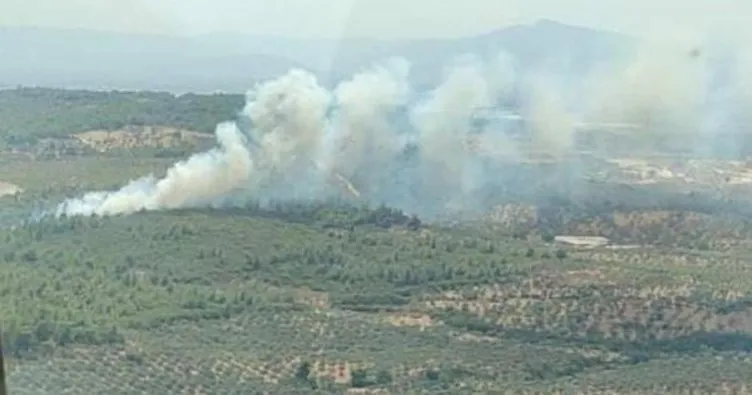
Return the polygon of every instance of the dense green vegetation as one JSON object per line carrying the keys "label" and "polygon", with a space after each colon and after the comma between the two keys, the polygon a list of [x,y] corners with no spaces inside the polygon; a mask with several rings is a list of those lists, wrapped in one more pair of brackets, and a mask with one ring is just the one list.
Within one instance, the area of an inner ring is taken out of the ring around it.
{"label": "dense green vegetation", "polygon": [[[523,393],[654,394],[685,393],[745,393],[752,381],[749,241],[751,233],[745,204],[651,189],[596,186],[530,200],[521,192],[511,198],[502,220],[443,223],[426,221],[389,207],[349,205],[343,202],[278,202],[221,210],[187,210],[141,213],[124,217],[48,219],[14,227],[34,209],[92,188],[111,188],[149,172],[162,173],[171,159],[142,156],[91,155],[54,160],[32,160],[0,155],[0,180],[18,184],[26,190],[18,197],[0,197],[0,328],[9,358],[11,394],[67,393],[147,394],[240,393],[341,393],[351,390],[404,394]],[[231,96],[173,96],[154,93],[101,93],[22,89],[0,93],[0,136],[13,143],[87,130],[142,122],[209,131],[217,121],[231,118],[243,98]],[[555,243],[555,235],[564,233],[605,235],[619,242],[650,244],[631,248],[576,249]]]}
{"label": "dense green vegetation", "polygon": [[[430,227],[388,208],[355,208],[334,203],[311,205],[285,203],[266,207],[254,205],[231,211],[195,210],[142,214],[119,218],[74,218],[39,223],[3,232],[0,296],[7,351],[15,360],[12,378],[31,381],[37,361],[59,361],[43,388],[71,385],[77,369],[64,362],[86,365],[92,388],[118,393],[137,391],[144,374],[154,382],[148,391],[187,391],[195,387],[223,392],[244,390],[244,385],[270,390],[335,392],[350,387],[385,388],[398,393],[498,389],[540,390],[587,388],[642,389],[687,388],[686,381],[710,391],[726,380],[748,381],[748,371],[732,364],[747,364],[752,338],[747,334],[746,309],[732,307],[733,298],[719,289],[741,290],[748,284],[729,283],[706,265],[714,261],[713,255],[699,256],[694,271],[650,251],[645,259],[619,261],[618,267],[594,252],[568,251],[540,240],[521,240],[481,230]],[[349,378],[339,385],[323,371],[329,364],[348,366]],[[122,387],[93,378],[107,370],[124,372]],[[169,373],[175,363],[200,372],[194,377]],[[647,365],[665,372],[648,380],[640,375]],[[750,270],[745,265],[729,265],[738,279]],[[677,365],[666,361],[679,361],[692,375],[674,369]],[[108,366],[95,363],[100,357],[111,360]]]}

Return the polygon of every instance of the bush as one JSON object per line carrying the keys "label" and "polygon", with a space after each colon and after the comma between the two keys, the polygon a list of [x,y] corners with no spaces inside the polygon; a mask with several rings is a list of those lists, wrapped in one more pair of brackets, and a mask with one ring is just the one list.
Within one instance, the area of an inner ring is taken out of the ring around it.
{"label": "bush", "polygon": [[561,260],[565,259],[567,256],[567,251],[563,249],[558,249],[556,252],[556,258],[560,259]]}
{"label": "bush", "polygon": [[356,369],[351,372],[351,386],[354,388],[364,388],[369,386],[373,384],[369,379],[368,375],[368,371],[364,369]]}

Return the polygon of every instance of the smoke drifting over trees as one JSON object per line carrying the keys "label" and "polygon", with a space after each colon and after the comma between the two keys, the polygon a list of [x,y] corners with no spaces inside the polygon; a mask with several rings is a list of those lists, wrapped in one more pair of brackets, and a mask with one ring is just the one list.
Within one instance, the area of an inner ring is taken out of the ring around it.
{"label": "smoke drifting over trees", "polygon": [[[140,211],[196,207],[214,207],[262,199],[322,199],[346,193],[428,216],[450,206],[463,211],[481,208],[487,197],[522,185],[504,181],[518,171],[519,161],[544,154],[562,159],[575,151],[585,129],[596,140],[598,133],[612,133],[615,125],[621,125],[624,136],[642,149],[678,148],[703,153],[716,149],[707,144],[720,139],[745,139],[749,120],[743,115],[752,103],[743,62],[724,59],[697,52],[646,47],[631,58],[605,61],[582,80],[566,81],[555,75],[518,75],[515,59],[505,54],[489,59],[462,57],[447,66],[444,80],[428,92],[419,92],[409,84],[409,74],[418,72],[403,59],[390,59],[362,71],[328,91],[310,71],[294,69],[276,79],[257,84],[247,95],[247,102],[236,121],[217,126],[217,148],[175,164],[161,180],[148,175],[116,191],[95,191],[59,204],[56,215],[116,215]],[[524,122],[516,124],[478,115],[487,110],[518,112]],[[555,178],[561,183],[569,183],[577,178],[540,170],[532,176]],[[721,149],[737,149],[742,141],[726,142]],[[516,128],[522,127],[522,138],[513,137]],[[507,103],[517,103],[516,108],[506,108]]]}

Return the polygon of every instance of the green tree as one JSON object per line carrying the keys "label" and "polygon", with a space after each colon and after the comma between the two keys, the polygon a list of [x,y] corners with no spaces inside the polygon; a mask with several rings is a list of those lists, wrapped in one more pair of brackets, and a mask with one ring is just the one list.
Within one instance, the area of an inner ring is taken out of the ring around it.
{"label": "green tree", "polygon": [[372,384],[369,379],[368,375],[368,371],[365,369],[356,369],[351,372],[351,386],[355,388],[364,388],[369,386]]}
{"label": "green tree", "polygon": [[392,383],[393,379],[392,375],[389,371],[385,369],[380,369],[377,373],[375,381],[376,381],[376,384],[384,386]]}

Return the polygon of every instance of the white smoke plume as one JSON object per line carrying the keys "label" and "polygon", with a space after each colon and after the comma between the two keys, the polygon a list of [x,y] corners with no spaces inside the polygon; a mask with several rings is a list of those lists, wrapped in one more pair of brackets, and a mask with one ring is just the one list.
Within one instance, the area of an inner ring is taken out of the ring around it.
{"label": "white smoke plume", "polygon": [[[321,85],[314,74],[296,69],[274,80],[263,82],[249,92],[241,117],[249,122],[225,123],[216,128],[218,147],[175,164],[161,180],[150,176],[132,182],[117,191],[92,192],[59,204],[56,215],[117,215],[149,210],[220,206],[230,200],[267,199],[315,199],[341,194],[389,204],[411,211],[441,210],[449,205],[471,208],[481,205],[481,196],[497,186],[502,173],[515,173],[506,167],[510,160],[543,150],[559,155],[574,151],[577,129],[593,121],[636,125],[641,133],[653,136],[668,131],[706,137],[718,123],[709,122],[734,113],[728,98],[750,98],[749,92],[740,92],[733,78],[723,85],[734,92],[721,96],[714,89],[714,72],[708,59],[677,51],[642,51],[628,63],[617,64],[577,83],[555,84],[548,78],[532,78],[522,84],[512,59],[505,55],[486,61],[467,56],[448,66],[444,80],[429,92],[417,92],[408,83],[411,67],[404,59],[391,59],[359,73],[330,90]],[[522,98],[524,103],[515,110],[522,113],[522,125],[488,120],[478,115]],[[579,92],[566,91],[558,86],[578,86]],[[520,128],[527,138],[510,137]]]}
{"label": "white smoke plume", "polygon": [[[392,165],[392,160],[404,148],[405,140],[395,133],[390,117],[407,105],[411,93],[408,81],[409,64],[401,59],[392,59],[382,65],[377,65],[372,71],[359,74],[341,84],[335,89],[336,111],[332,118],[326,142],[326,150],[319,158],[327,171],[338,171],[349,179],[357,179],[358,183],[366,187],[379,184],[385,181],[378,179],[388,174],[373,171],[374,168],[385,169]],[[376,193],[366,189],[366,193]]]}
{"label": "white smoke plume", "polygon": [[590,76],[583,82],[586,105],[583,117],[596,122],[632,125],[631,138],[646,150],[679,149],[697,154],[705,154],[713,150],[727,150],[748,138],[752,119],[744,116],[752,90],[752,85],[746,84],[749,69],[742,57],[738,57],[738,50],[732,50],[733,56],[709,43],[699,44],[695,42],[672,41],[661,45],[650,43],[641,46],[635,55],[625,61],[614,64]]}
{"label": "white smoke plume", "polygon": [[528,98],[528,103],[523,109],[523,113],[530,122],[530,136],[533,141],[532,148],[542,148],[554,155],[558,155],[568,152],[572,145],[575,132],[575,125],[577,120],[572,112],[568,111],[558,89],[552,89],[553,83],[541,78],[531,83]]}
{"label": "white smoke plume", "polygon": [[706,59],[691,56],[687,51],[667,51],[662,48],[644,48],[622,68],[597,77],[592,86],[594,90],[587,95],[595,112],[593,116],[613,122],[626,122],[638,124],[645,131],[653,133],[671,128],[685,131],[695,123],[693,115],[700,115],[710,76]]}
{"label": "white smoke plume", "polygon": [[177,163],[168,170],[164,178],[157,180],[151,175],[131,182],[120,190],[111,192],[104,191],[87,193],[81,198],[68,200],[59,205],[56,215],[100,215],[129,214],[143,210],[156,210],[208,206],[214,204],[216,200],[240,187],[249,180],[253,169],[253,163],[249,152],[245,147],[244,138],[233,123],[224,123],[217,126],[216,134],[219,147],[210,151],[192,156],[188,160]]}

